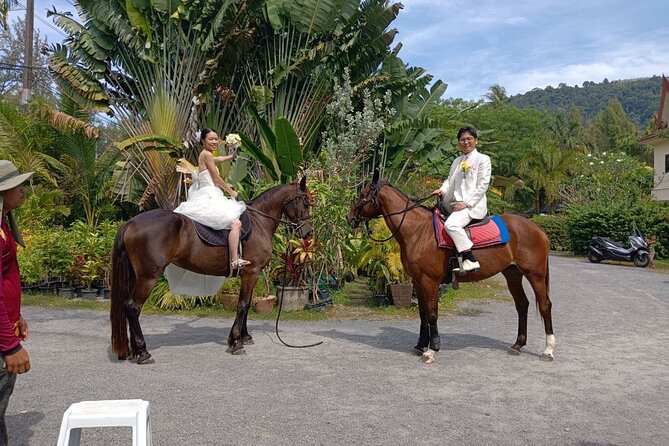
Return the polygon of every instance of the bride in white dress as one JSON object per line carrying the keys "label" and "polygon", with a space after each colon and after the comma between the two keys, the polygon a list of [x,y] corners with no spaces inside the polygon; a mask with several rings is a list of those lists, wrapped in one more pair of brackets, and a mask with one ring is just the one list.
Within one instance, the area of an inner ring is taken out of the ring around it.
{"label": "bride in white dress", "polygon": [[[218,148],[220,141],[218,134],[211,129],[203,129],[200,138],[203,148],[198,158],[198,172],[192,172],[193,183],[189,189],[187,200],[181,203],[174,211],[214,229],[230,229],[228,244],[231,257],[231,270],[239,269],[251,263],[240,258],[237,250],[241,229],[241,224],[239,217],[246,209],[245,202],[236,201],[237,192],[220,177],[216,164],[232,159],[235,155],[213,156],[212,152]],[[165,275],[168,281],[172,293],[191,296],[215,294],[226,278],[217,276],[208,276],[191,272],[170,264],[165,271]],[[229,193],[232,198],[227,198],[221,189]]]}

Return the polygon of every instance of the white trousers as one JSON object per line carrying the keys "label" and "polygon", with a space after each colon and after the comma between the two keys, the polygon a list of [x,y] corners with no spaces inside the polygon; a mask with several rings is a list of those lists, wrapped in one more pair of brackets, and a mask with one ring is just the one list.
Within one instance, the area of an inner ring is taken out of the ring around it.
{"label": "white trousers", "polygon": [[467,208],[459,211],[451,213],[445,222],[444,226],[447,232],[452,239],[457,250],[459,252],[470,250],[473,244],[465,232],[464,227],[473,219],[470,217]]}

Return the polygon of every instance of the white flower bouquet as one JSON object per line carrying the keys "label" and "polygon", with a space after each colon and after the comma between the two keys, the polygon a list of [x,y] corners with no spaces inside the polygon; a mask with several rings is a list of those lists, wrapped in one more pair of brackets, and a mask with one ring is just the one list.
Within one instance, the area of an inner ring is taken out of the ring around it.
{"label": "white flower bouquet", "polygon": [[241,145],[241,139],[239,135],[235,133],[229,133],[225,138],[225,143],[226,145],[235,149],[239,148]]}

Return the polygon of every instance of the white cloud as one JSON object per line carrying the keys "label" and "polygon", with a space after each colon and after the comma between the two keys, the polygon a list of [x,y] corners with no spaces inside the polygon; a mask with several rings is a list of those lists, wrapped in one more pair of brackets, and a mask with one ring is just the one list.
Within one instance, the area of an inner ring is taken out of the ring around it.
{"label": "white cloud", "polygon": [[446,96],[479,99],[494,83],[504,86],[510,95],[557,84],[580,85],[585,81],[601,82],[605,77],[610,80],[652,76],[669,71],[669,27],[665,18],[668,9],[664,0],[646,0],[642,2],[630,2],[626,0],[556,0],[500,2],[491,0],[465,1],[405,0],[406,7],[394,24],[400,31],[399,39],[404,43],[402,58],[409,64],[423,67],[449,85]]}

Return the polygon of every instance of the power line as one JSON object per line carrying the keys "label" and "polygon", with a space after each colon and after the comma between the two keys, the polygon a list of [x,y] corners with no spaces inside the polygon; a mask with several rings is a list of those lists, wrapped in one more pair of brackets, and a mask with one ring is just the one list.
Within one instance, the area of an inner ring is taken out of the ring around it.
{"label": "power line", "polygon": [[[64,37],[70,37],[66,34],[60,29],[54,26],[50,23],[44,19],[35,12],[34,11],[33,15],[35,18],[41,22],[54,31],[60,34]],[[18,2],[18,5],[25,9],[25,7],[22,3]]]}

